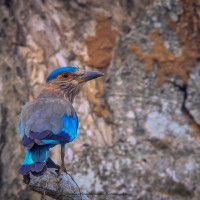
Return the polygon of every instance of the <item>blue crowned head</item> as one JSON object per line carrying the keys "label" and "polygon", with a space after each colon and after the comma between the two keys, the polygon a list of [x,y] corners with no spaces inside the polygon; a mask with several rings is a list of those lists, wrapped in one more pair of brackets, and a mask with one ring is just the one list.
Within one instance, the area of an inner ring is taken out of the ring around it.
{"label": "blue crowned head", "polygon": [[53,92],[63,96],[71,101],[73,101],[75,96],[79,93],[84,83],[93,79],[94,79],[104,75],[103,74],[99,72],[95,71],[91,71],[82,69],[78,67],[72,66],[68,66],[64,67],[61,67],[56,69],[50,73],[46,81],[46,85],[45,90]]}

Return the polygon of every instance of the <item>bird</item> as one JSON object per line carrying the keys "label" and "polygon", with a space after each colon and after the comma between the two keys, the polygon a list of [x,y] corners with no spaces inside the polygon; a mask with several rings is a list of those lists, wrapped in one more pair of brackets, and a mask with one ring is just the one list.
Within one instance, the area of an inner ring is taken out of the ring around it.
{"label": "bird", "polygon": [[65,155],[65,150],[66,144],[72,142],[77,138],[79,121],[75,110],[73,104],[75,97],[81,90],[84,84],[103,75],[102,73],[97,71],[85,70],[76,66],[66,66],[64,67],[60,67],[51,72],[47,78],[46,83],[40,94],[32,101],[26,103],[22,108],[18,130],[22,145],[26,147],[26,150],[23,162],[19,170],[19,173],[25,176],[31,174],[38,176],[43,175],[46,171],[48,167],[51,168],[57,166],[49,157],[49,150],[57,145],[61,145],[61,165],[59,168],[59,173],[66,172],[64,159]]}

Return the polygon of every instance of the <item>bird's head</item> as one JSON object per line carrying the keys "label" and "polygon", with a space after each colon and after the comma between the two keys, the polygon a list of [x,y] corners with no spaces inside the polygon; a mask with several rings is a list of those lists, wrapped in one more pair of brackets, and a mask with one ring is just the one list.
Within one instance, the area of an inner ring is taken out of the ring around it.
{"label": "bird's head", "polygon": [[78,67],[68,66],[66,67],[62,67],[58,68],[50,73],[47,79],[46,84],[46,88],[47,88],[55,92],[59,92],[59,93],[64,95],[65,97],[69,98],[70,101],[73,101],[74,97],[78,94],[82,87],[85,82],[86,84],[86,82],[104,75],[102,73],[95,71],[84,70]]}

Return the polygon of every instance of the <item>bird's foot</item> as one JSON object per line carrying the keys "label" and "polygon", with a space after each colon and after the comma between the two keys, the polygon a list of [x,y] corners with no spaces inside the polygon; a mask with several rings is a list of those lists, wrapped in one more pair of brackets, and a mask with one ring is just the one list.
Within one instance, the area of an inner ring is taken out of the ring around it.
{"label": "bird's foot", "polygon": [[67,171],[65,167],[64,166],[60,166],[58,172],[58,173],[60,176],[62,172],[68,173],[67,172]]}

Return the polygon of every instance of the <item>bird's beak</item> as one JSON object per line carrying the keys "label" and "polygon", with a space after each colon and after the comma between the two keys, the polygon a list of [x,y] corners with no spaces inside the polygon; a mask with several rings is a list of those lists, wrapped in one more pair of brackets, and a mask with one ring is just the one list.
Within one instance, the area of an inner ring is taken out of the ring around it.
{"label": "bird's beak", "polygon": [[89,81],[93,79],[95,79],[99,77],[105,75],[102,73],[97,71],[93,71],[85,70],[83,75],[79,76],[79,78],[81,82],[85,82]]}

